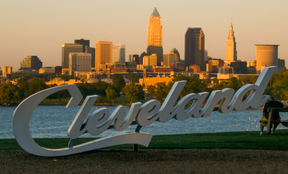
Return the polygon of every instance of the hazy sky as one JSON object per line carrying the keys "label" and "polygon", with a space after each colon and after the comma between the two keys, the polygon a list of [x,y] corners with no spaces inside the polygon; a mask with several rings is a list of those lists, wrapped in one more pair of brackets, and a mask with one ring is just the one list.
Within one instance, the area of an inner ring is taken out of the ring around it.
{"label": "hazy sky", "polygon": [[208,55],[217,58],[226,59],[226,43],[228,35],[231,18],[233,23],[235,37],[237,43],[238,59],[249,60],[255,60],[255,44],[275,44],[279,45],[278,57],[286,60],[286,67],[288,67],[288,9],[288,0],[200,0],[180,0],[176,1],[170,0],[148,0],[144,1],[128,0],[52,0],[47,1],[39,0],[0,0],[0,19],[1,23],[0,32],[0,51],[1,61],[0,66],[13,66],[14,71],[19,69],[21,60],[30,55],[37,55],[42,61],[44,66],[54,66],[61,65],[61,45],[64,43],[73,43],[74,39],[78,39],[82,38],[90,40],[90,46],[95,48],[95,42],[102,40],[111,41],[115,44],[126,44],[126,61],[129,54],[140,54],[146,50],[147,46],[147,30],[150,16],[156,6],[162,19],[163,31],[163,43],[164,53],[168,52],[175,47],[180,53],[180,58],[184,60],[184,36],[188,27],[201,27],[205,34],[205,47],[208,51]]}

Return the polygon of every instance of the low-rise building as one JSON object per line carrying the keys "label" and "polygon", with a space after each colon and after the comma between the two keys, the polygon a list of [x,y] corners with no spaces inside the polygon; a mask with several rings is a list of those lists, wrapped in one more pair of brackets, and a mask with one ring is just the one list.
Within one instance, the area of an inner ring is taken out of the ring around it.
{"label": "low-rise building", "polygon": [[39,69],[39,74],[55,74],[55,68],[51,67],[44,67]]}

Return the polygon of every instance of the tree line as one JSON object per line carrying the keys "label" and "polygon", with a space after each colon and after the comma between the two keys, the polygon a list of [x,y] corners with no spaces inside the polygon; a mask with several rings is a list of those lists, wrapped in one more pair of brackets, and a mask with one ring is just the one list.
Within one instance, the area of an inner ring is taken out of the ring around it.
{"label": "tree line", "polygon": [[[139,100],[144,100],[144,92],[142,86],[138,84],[134,84],[138,81],[137,75],[130,73],[128,77],[131,83],[126,85],[126,83],[122,76],[116,75],[112,77],[113,82],[111,84],[104,81],[100,81],[93,83],[78,83],[76,84],[82,94],[84,98],[89,95],[94,95],[94,94],[98,95],[97,102],[99,103],[106,99],[107,100],[111,100],[114,106],[114,100],[119,97],[124,91],[131,104],[134,99]],[[17,104],[27,97],[41,90],[56,86],[57,85],[47,85],[42,81],[35,77],[31,82],[28,82],[26,78],[20,78],[15,86],[11,83],[4,83],[0,84],[0,104]],[[49,99],[58,99],[60,103],[63,99],[71,97],[67,90],[63,90],[46,97]]]}
{"label": "tree line", "polygon": [[[137,76],[133,73],[129,73],[128,78],[130,82],[127,85],[122,76],[116,75],[112,77],[112,84],[103,81],[99,81],[94,83],[76,83],[84,98],[88,95],[96,94],[98,97],[96,102],[99,103],[110,100],[114,106],[115,99],[125,94],[131,104],[135,100],[142,100],[146,97],[155,98],[158,100],[163,101],[173,85],[175,81],[186,80],[187,82],[179,97],[181,98],[190,93],[209,92],[213,90],[220,90],[226,88],[233,88],[235,91],[246,84],[254,84],[258,77],[256,76],[240,76],[238,79],[234,77],[226,80],[209,79],[201,80],[193,76],[192,77],[188,77],[180,75],[174,76],[171,82],[166,85],[164,82],[149,86],[146,94],[145,94],[141,85],[137,84],[138,80]],[[17,104],[27,97],[41,90],[55,86],[56,85],[49,86],[35,77],[30,83],[24,78],[20,78],[16,85],[9,83],[4,83],[0,84],[0,102],[3,104]],[[272,95],[278,100],[288,100],[288,70],[283,70],[278,74],[274,74],[267,87],[264,94],[268,95]],[[57,99],[60,101],[65,98],[71,97],[67,90],[63,90],[49,96],[48,99]]]}

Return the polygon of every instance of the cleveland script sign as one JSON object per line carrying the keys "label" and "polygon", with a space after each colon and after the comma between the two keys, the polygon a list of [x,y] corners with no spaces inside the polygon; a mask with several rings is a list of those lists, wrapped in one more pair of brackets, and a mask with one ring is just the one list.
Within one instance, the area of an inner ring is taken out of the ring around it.
{"label": "cleveland script sign", "polygon": [[[86,132],[94,136],[99,135],[113,125],[116,131],[123,131],[135,120],[139,125],[144,127],[149,125],[156,121],[164,123],[173,118],[180,120],[185,120],[191,117],[197,118],[210,116],[215,106],[219,103],[219,111],[223,113],[228,113],[233,110],[242,111],[250,107],[256,109],[263,105],[267,100],[269,96],[263,96],[266,87],[277,67],[266,67],[259,76],[255,84],[249,84],[242,87],[236,92],[232,89],[226,88],[222,90],[216,90],[212,92],[207,100],[208,92],[203,92],[198,94],[192,93],[185,96],[174,106],[187,81],[181,81],[175,82],[164,102],[161,107],[160,101],[154,100],[150,100],[143,104],[138,102],[132,104],[129,112],[126,114],[125,107],[119,105],[111,114],[107,108],[96,109],[89,117],[88,114],[92,107],[98,96],[96,95],[87,96],[85,100],[74,119],[68,130],[68,135],[72,140],[77,138]],[[82,99],[82,95],[76,85],[66,85],[51,88],[38,92],[24,100],[16,109],[13,115],[13,129],[16,140],[23,149],[32,154],[40,156],[61,156],[75,154],[100,148],[124,144],[139,144],[147,147],[149,145],[152,135],[148,133],[140,132],[133,132],[99,139],[78,145],[65,148],[54,149],[50,149],[39,146],[33,139],[30,133],[29,126],[30,118],[34,110],[43,99],[56,92],[62,90],[68,90],[72,97],[66,107],[76,107]],[[184,107],[191,101],[193,101],[192,105],[188,108]],[[249,91],[251,91],[248,97],[244,101],[243,98]],[[201,107],[205,101],[205,107]],[[85,127],[80,128],[84,123]]]}

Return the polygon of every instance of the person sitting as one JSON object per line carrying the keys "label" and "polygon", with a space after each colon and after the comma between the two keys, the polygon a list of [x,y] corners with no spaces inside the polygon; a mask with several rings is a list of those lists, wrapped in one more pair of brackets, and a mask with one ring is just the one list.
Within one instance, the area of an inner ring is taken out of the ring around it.
{"label": "person sitting", "polygon": [[[273,96],[270,96],[267,103],[265,105],[263,111],[263,116],[260,121],[260,135],[264,134],[263,133],[263,130],[265,126],[267,126],[269,114],[269,112],[267,112],[267,109],[271,107],[277,107],[286,108],[288,105],[284,105],[280,102],[279,101],[275,101]],[[272,122],[273,126],[272,132],[271,133],[275,132],[275,131],[281,120],[281,118],[279,114],[279,112],[273,112]]]}

